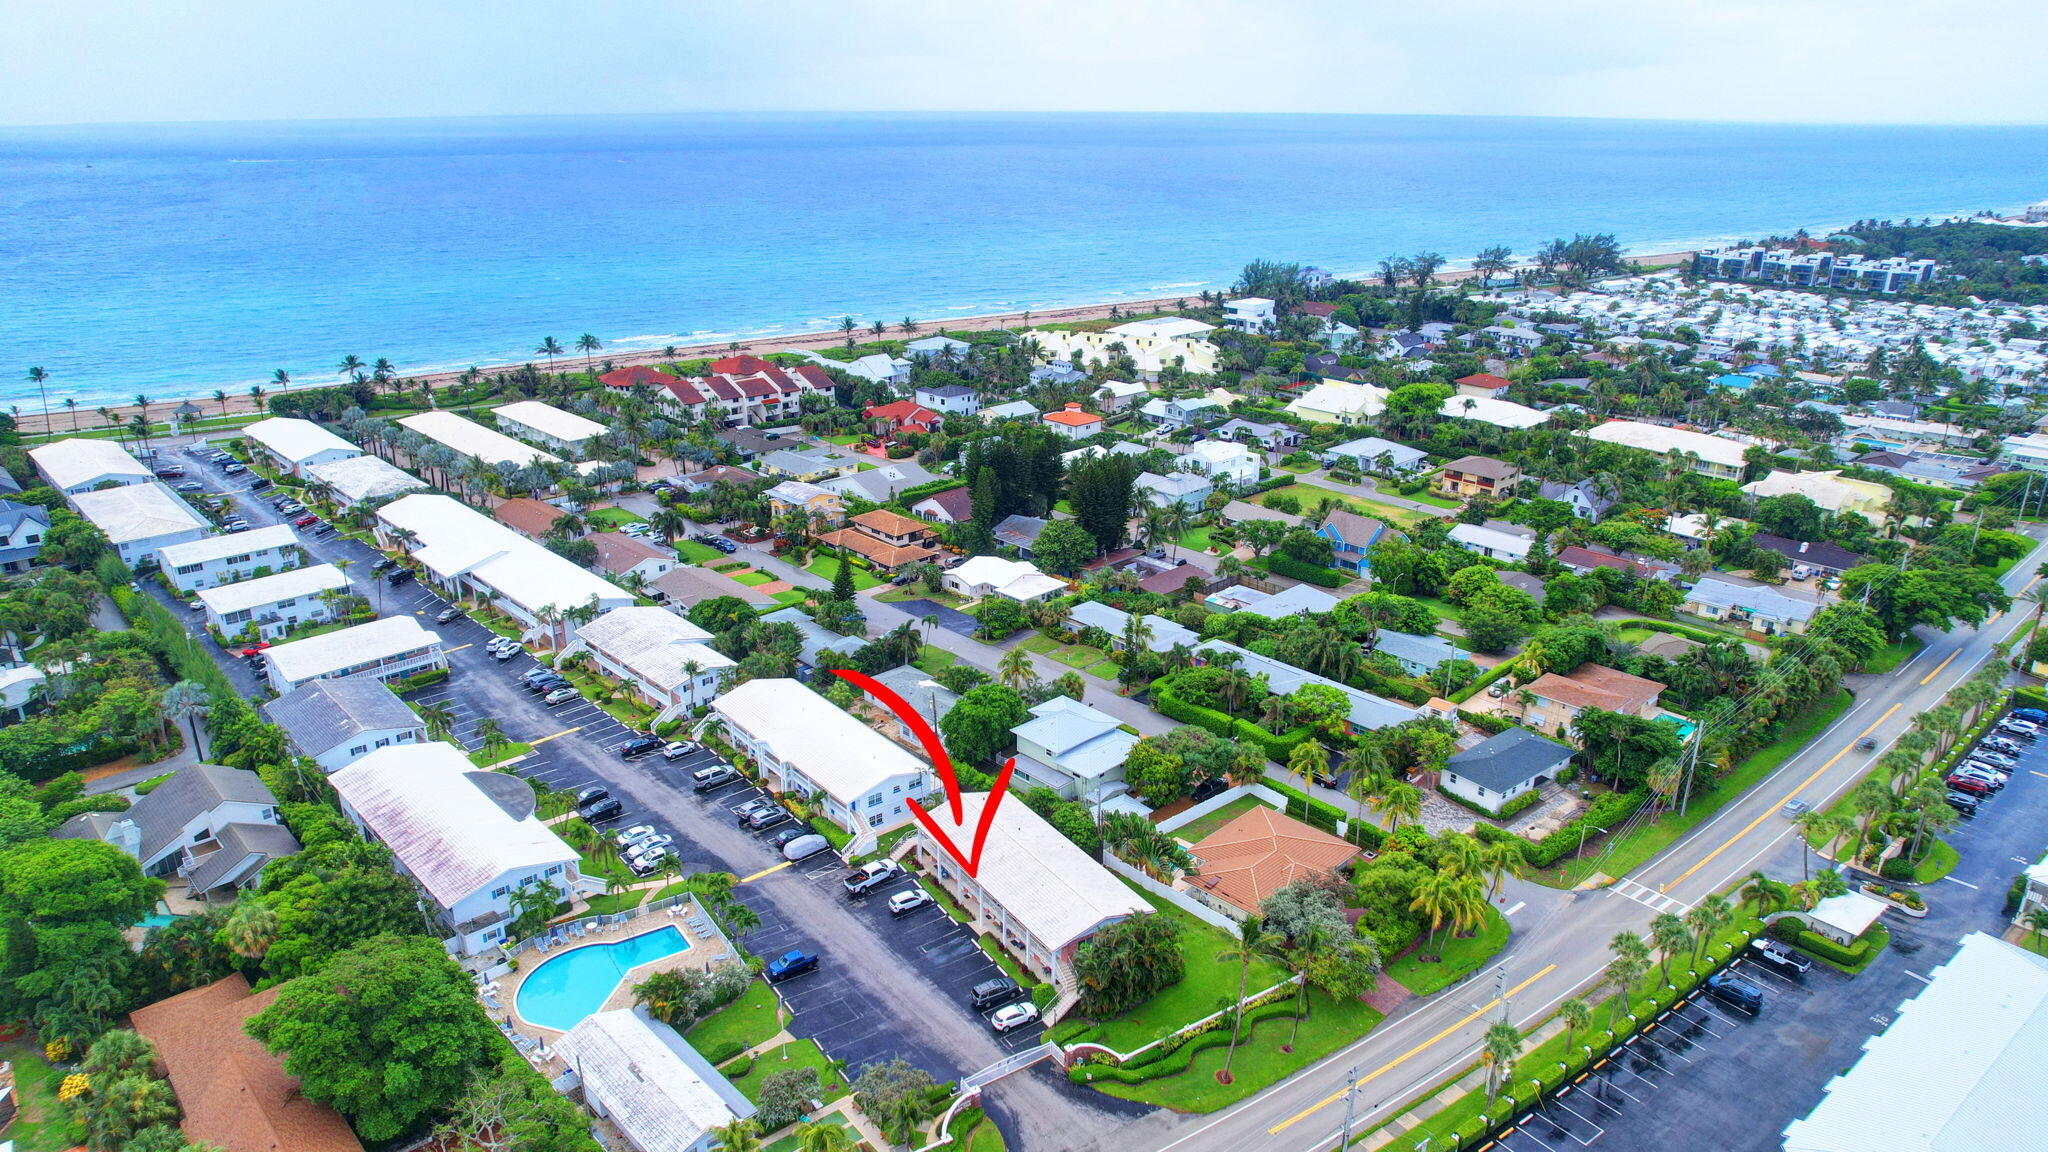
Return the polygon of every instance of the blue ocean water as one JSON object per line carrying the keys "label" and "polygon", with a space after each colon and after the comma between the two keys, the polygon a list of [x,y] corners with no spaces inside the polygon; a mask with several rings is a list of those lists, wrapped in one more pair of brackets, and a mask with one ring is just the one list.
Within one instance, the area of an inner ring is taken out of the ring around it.
{"label": "blue ocean water", "polygon": [[1638,253],[1852,220],[2007,208],[2048,195],[2048,130],[2021,128],[1755,126],[1712,123],[1420,117],[1079,115],[680,116],[0,129],[0,303],[11,363],[0,365],[0,404],[31,396],[20,375],[32,363],[52,372],[53,395],[95,402],[240,390],[284,367],[299,385],[331,382],[341,356],[390,357],[404,372],[520,360],[543,338],[594,333],[615,349],[829,328],[840,315],[893,322],[1177,294],[1226,285],[1247,259],[1267,257],[1362,273],[1383,257],[1432,248],[1454,259],[1499,242],[1525,253],[1557,234],[1608,230]]}

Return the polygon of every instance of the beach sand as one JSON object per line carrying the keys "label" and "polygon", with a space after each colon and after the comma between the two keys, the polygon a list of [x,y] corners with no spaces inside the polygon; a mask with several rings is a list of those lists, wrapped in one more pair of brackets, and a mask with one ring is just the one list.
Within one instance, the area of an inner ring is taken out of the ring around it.
{"label": "beach sand", "polygon": [[[914,339],[942,331],[979,331],[1060,323],[1076,323],[1109,318],[1112,307],[1122,315],[1139,315],[1172,310],[1188,296],[1152,299],[958,318],[921,325],[919,332],[906,336],[891,327],[885,339]],[[661,349],[598,352],[593,359],[598,366],[608,361],[616,368],[727,355],[732,341],[680,346],[674,358]],[[844,343],[845,333],[835,330],[739,341],[739,351],[755,355],[838,346]],[[61,408],[62,393],[52,394],[49,424],[58,437],[77,429],[88,431],[109,426],[98,416],[97,407],[81,403],[75,412]],[[223,407],[208,391],[193,395],[152,400],[148,414],[152,421],[164,421],[172,410],[188,400],[202,409],[204,418],[222,417]],[[33,436],[46,433],[39,401],[32,396],[21,405],[16,424],[23,434]],[[256,412],[260,403],[245,390],[229,392],[225,404],[226,416]],[[403,377],[412,391],[424,382],[438,388],[456,384],[462,372],[450,371]],[[1693,255],[1690,251],[1628,257],[1649,268],[1673,265]],[[586,363],[581,355],[558,356],[555,366],[558,371],[579,371]],[[314,390],[340,383],[336,380],[298,380],[288,391]],[[118,423],[124,423],[140,409],[133,405],[106,406]],[[1457,282],[1473,276],[1469,269],[1440,272],[1439,282]],[[487,374],[517,369],[520,363],[477,366]],[[854,335],[863,343],[874,338],[864,329]],[[522,363],[545,364],[544,360],[529,360]],[[266,389],[265,398],[277,392]]]}

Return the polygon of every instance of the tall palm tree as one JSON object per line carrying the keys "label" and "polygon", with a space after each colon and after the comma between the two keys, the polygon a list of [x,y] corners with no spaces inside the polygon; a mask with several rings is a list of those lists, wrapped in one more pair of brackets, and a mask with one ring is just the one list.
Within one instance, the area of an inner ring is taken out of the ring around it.
{"label": "tall palm tree", "polygon": [[1685,915],[1685,924],[1693,936],[1693,965],[1697,967],[1705,950],[1715,934],[1728,925],[1733,919],[1733,909],[1724,895],[1716,893],[1704,898]]}
{"label": "tall palm tree", "polygon": [[365,362],[358,356],[354,354],[348,354],[337,365],[337,375],[350,377],[365,371],[366,367]]}
{"label": "tall palm tree", "polygon": [[576,342],[576,348],[586,354],[586,370],[594,369],[594,353],[603,347],[602,342],[592,334],[587,333],[580,335]]}
{"label": "tall palm tree", "polygon": [[1484,844],[1480,860],[1481,873],[1489,885],[1489,896],[1497,900],[1504,890],[1506,878],[1518,875],[1525,862],[1523,851],[1519,843],[1512,841]]}
{"label": "tall palm tree", "polygon": [[212,398],[216,401],[224,419],[228,413],[228,393],[223,389],[216,388],[212,394]]}
{"label": "tall palm tree", "polygon": [[1590,1005],[1582,998],[1574,996],[1558,1004],[1557,1016],[1563,1021],[1566,1030],[1567,1052],[1575,1048],[1576,1033],[1590,1024],[1592,1013]]}
{"label": "tall palm tree", "polygon": [[1488,1109],[1492,1107],[1501,1088],[1512,1079],[1514,1062],[1521,1055],[1524,1038],[1511,1022],[1500,1020],[1490,1025],[1485,1033],[1482,1049],[1484,1061],[1487,1067],[1487,1089]]}
{"label": "tall palm tree", "polygon": [[763,1145],[757,1123],[750,1119],[740,1119],[714,1129],[719,1148],[724,1152],[762,1152]]}
{"label": "tall palm tree", "polygon": [[549,369],[551,372],[556,357],[564,354],[565,350],[556,338],[550,336],[545,338],[535,349],[535,353],[546,356],[549,364]]}
{"label": "tall palm tree", "polygon": [[1670,981],[1669,963],[1673,954],[1689,948],[1692,942],[1692,937],[1684,921],[1676,914],[1665,912],[1655,916],[1650,926],[1651,938],[1657,949],[1663,981],[1668,985]]}
{"label": "tall palm tree", "polygon": [[289,390],[291,379],[289,372],[282,368],[273,370],[272,382],[279,390]]}
{"label": "tall palm tree", "polygon": [[77,411],[78,405],[77,399],[73,397],[66,397],[61,402],[70,414],[71,420],[71,428],[74,434],[79,430]]}
{"label": "tall palm tree", "polygon": [[2030,942],[2034,945],[2037,952],[2048,952],[2048,906],[2037,906],[2025,914],[2021,922],[2030,932]]}
{"label": "tall palm tree", "polygon": [[171,685],[163,694],[161,708],[164,715],[173,725],[181,723],[188,725],[192,737],[194,753],[203,761],[205,755],[198,719],[207,714],[212,702],[210,694],[204,686],[194,681],[184,680]]}
{"label": "tall palm tree", "polygon": [[1422,794],[1416,786],[1402,780],[1394,780],[1384,787],[1372,806],[1385,821],[1387,834],[1392,835],[1403,822],[1420,820],[1423,803]]}
{"label": "tall palm tree", "polygon": [[1006,686],[1019,691],[1038,678],[1025,649],[1020,645],[1009,650],[999,663],[997,671],[1000,681]]}
{"label": "tall palm tree", "polygon": [[[1237,962],[1240,967],[1240,991],[1235,1003],[1241,1007],[1247,993],[1250,962],[1256,959],[1273,955],[1285,940],[1279,934],[1266,931],[1263,918],[1254,913],[1238,923],[1238,936],[1233,947],[1216,954],[1217,961],[1222,963]],[[1233,1009],[1232,1033],[1226,1060],[1217,1078],[1227,1083],[1231,1079],[1230,1071],[1235,1049],[1241,1037],[1242,1009]]]}
{"label": "tall palm tree", "polygon": [[250,960],[260,959],[276,939],[279,921],[276,911],[265,901],[245,895],[237,900],[222,930],[224,941],[237,955]]}
{"label": "tall palm tree", "polygon": [[47,436],[53,432],[50,423],[46,384],[50,374],[43,368],[38,366],[27,369],[27,379],[38,387],[41,398],[43,421],[43,432]]}

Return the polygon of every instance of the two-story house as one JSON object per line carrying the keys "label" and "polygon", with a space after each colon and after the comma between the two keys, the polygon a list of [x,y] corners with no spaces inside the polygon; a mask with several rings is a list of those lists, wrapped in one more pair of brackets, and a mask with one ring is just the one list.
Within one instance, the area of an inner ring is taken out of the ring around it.
{"label": "two-story house", "polygon": [[905,399],[867,407],[862,414],[871,432],[881,438],[893,440],[909,433],[929,433],[943,426],[943,412],[916,401]]}
{"label": "two-story house", "polygon": [[1043,785],[1070,799],[1079,799],[1103,785],[1121,780],[1124,761],[1140,737],[1123,730],[1115,718],[1068,697],[1055,696],[1030,709],[1031,719],[1012,729],[1018,749],[1016,772],[1028,778],[1033,785]]}
{"label": "two-story house", "polygon": [[235,638],[252,629],[257,638],[274,640],[303,625],[320,623],[335,618],[335,600],[350,587],[346,576],[332,563],[287,570],[273,575],[202,589],[197,593],[209,627],[222,637]]}
{"label": "two-story house", "polygon": [[1545,673],[1523,689],[1531,696],[1522,716],[1525,724],[1551,736],[1570,736],[1579,713],[1589,707],[1649,720],[1656,714],[1657,701],[1666,685],[1601,665],[1588,663],[1565,675]]}
{"label": "two-story house", "polygon": [[1190,472],[1177,472],[1164,475],[1143,471],[1136,479],[1133,489],[1154,504],[1162,507],[1177,506],[1193,511],[1201,509],[1214,489],[1213,482],[1206,475]]}
{"label": "two-story house", "polygon": [[179,770],[122,812],[90,812],[71,818],[51,834],[61,838],[98,839],[114,845],[136,859],[145,875],[156,877],[181,876],[189,880],[193,894],[205,899],[212,893],[256,886],[261,870],[270,860],[296,853],[300,844],[282,824],[277,799],[253,771],[197,763]]}
{"label": "two-story house", "polygon": [[1386,536],[1388,529],[1382,521],[1340,509],[1333,509],[1316,530],[1316,534],[1331,541],[1334,549],[1332,565],[1344,571],[1359,574],[1366,574],[1370,568],[1369,554],[1372,548]]}
{"label": "two-story house", "polygon": [[1567,504],[1576,518],[1597,523],[1616,503],[1615,497],[1590,477],[1574,482],[1544,481],[1539,485],[1538,498],[1556,500]]}
{"label": "two-story house", "polygon": [[844,503],[837,494],[810,483],[799,481],[785,481],[768,489],[764,495],[773,516],[778,518],[794,513],[821,518],[827,523],[838,524],[844,515]]}
{"label": "two-story house", "polygon": [[1146,402],[1139,410],[1144,417],[1158,426],[1160,431],[1169,433],[1204,422],[1222,413],[1224,409],[1215,401],[1202,396],[1178,399],[1155,398]]}
{"label": "two-story house", "polygon": [[1481,496],[1497,499],[1509,497],[1524,475],[1518,465],[1492,458],[1474,455],[1469,455],[1447,463],[1437,482],[1437,486],[1444,495],[1459,498]]}
{"label": "two-story house", "polygon": [[736,663],[710,646],[711,634],[683,617],[663,608],[644,606],[618,607],[577,628],[575,639],[564,650],[564,656],[587,650],[599,671],[630,686],[639,699],[658,711],[653,723],[662,724],[714,699],[723,674]]}
{"label": "two-story house", "polygon": [[878,508],[853,516],[845,527],[820,535],[820,542],[861,556],[877,571],[892,572],[909,565],[927,562],[937,557],[935,530],[928,524],[886,509]]}
{"label": "two-story house", "polygon": [[980,411],[981,403],[979,395],[973,388],[958,384],[919,386],[914,392],[915,403],[938,412],[966,415],[974,415]]}
{"label": "two-story house", "polygon": [[240,532],[202,538],[161,548],[159,555],[164,576],[176,591],[187,593],[248,579],[261,573],[275,573],[298,566],[304,558],[293,529],[285,525],[272,525]]}
{"label": "two-story house", "polygon": [[428,742],[425,723],[389,686],[371,674],[311,682],[261,705],[266,718],[283,729],[293,752],[313,760],[329,774],[382,747]]}
{"label": "two-story house", "polygon": [[1271,331],[1277,322],[1276,303],[1271,299],[1256,297],[1246,297],[1227,301],[1224,306],[1224,325],[1245,332],[1260,333]]}
{"label": "two-story house", "polygon": [[15,574],[27,571],[39,555],[41,544],[49,526],[48,511],[41,506],[0,499],[0,572]]}
{"label": "two-story house", "polygon": [[818,804],[821,814],[854,836],[846,852],[849,857],[870,850],[881,834],[913,820],[907,801],[926,795],[934,785],[925,762],[794,679],[754,679],[721,695],[712,706],[735,750],[754,760],[770,792],[796,794]]}

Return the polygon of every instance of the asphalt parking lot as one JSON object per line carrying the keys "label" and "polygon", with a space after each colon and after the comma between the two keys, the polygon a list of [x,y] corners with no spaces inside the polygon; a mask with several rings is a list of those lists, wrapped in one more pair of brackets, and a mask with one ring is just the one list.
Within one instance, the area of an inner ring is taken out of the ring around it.
{"label": "asphalt parking lot", "polygon": [[935,617],[939,627],[959,635],[970,636],[979,626],[973,617],[958,610],[931,600],[918,599],[896,602],[892,606],[916,619]]}

